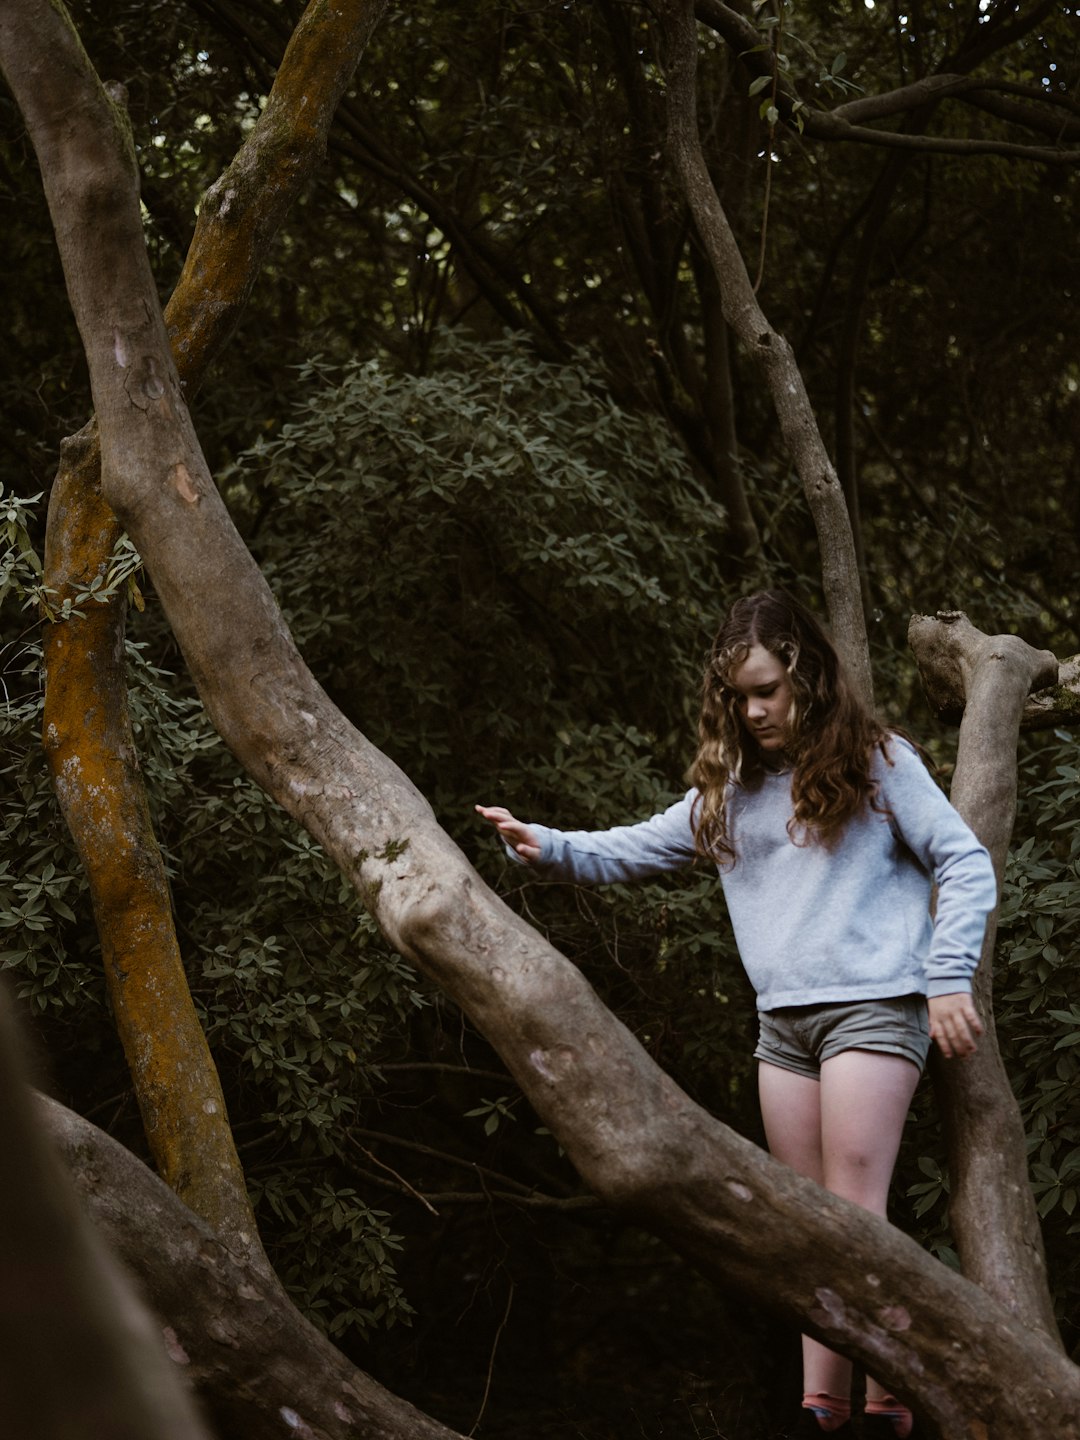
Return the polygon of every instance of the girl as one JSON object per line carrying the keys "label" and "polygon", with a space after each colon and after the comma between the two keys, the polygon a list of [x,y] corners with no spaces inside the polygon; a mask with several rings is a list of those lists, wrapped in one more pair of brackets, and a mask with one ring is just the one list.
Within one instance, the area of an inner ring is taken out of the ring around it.
{"label": "girl", "polygon": [[[989,856],[940,791],[909,742],[881,727],[859,701],[844,677],[837,654],[814,617],[784,591],[764,591],[737,601],[719,632],[706,670],[692,789],[676,805],[642,823],[599,832],[565,832],[517,820],[504,807],[475,807],[496,828],[515,857],[553,877],[591,883],[641,879],[706,858],[718,866],[739,953],[756,992],[759,1015],[759,1096],[770,1153],[837,1194],[883,1216],[904,1121],[932,1039],[947,1058],[970,1055],[983,1028],[970,994],[988,915],[996,903],[996,881]],[[809,1337],[803,1337],[804,1397],[793,1437],[851,1436],[851,1363]],[[906,1440],[914,1434],[910,1410],[868,1377],[863,1440]],[[931,883],[937,886],[936,919],[929,915]]]}

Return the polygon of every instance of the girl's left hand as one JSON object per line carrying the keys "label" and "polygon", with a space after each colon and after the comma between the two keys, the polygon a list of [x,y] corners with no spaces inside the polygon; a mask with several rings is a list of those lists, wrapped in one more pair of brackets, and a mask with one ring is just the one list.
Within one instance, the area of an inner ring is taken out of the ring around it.
{"label": "girl's left hand", "polygon": [[930,1035],[946,1058],[963,1057],[974,1053],[978,1039],[984,1032],[984,1026],[975,1008],[971,995],[966,993],[954,993],[929,998]]}

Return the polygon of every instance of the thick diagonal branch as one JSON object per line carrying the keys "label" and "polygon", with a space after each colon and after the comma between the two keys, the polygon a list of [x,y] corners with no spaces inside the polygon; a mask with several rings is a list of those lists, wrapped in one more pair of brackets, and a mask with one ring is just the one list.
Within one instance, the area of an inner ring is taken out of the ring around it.
{"label": "thick diagonal branch", "polygon": [[[105,604],[92,603],[81,620],[46,625],[44,640],[47,678],[44,741],[58,796],[88,876],[117,1027],[130,1068],[152,1154],[167,1182],[238,1251],[265,1267],[220,1085],[188,988],[172,918],[166,875],[151,823],[128,714],[124,648],[125,606],[122,592]],[[198,388],[236,324],[274,234],[323,154],[331,117],[386,0],[352,0],[336,6],[312,0],[286,51],[263,115],[234,160],[205,198],[183,272],[166,314],[180,378],[189,396]],[[105,574],[121,528],[101,493],[98,435],[93,423],[65,446],[51,497],[46,550],[46,580],[60,604]],[[97,262],[116,263],[106,253]]]}

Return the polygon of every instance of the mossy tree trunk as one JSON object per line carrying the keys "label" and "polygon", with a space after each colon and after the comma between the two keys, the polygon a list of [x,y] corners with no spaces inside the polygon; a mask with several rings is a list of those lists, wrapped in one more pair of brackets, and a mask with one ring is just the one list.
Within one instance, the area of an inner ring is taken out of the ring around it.
{"label": "mossy tree trunk", "polygon": [[[152,1155],[165,1180],[234,1248],[268,1272],[231,1132],[218,1077],[192,1001],[173,922],[167,879],[149,814],[128,712],[124,644],[127,595],[106,585],[78,618],[46,624],[44,638],[47,681],[43,740],[58,797],[88,876],[112,1004]],[[336,107],[386,0],[351,0],[338,6],[311,0],[285,53],[264,112],[230,166],[204,197],[192,245],[165,314],[179,381],[188,399],[196,392],[232,331],[280,223],[321,160]],[[93,422],[64,446],[50,501],[45,576],[57,607],[107,577],[121,527],[101,489],[101,458],[97,427]],[[151,373],[131,403],[150,406],[159,381]],[[116,137],[123,136],[122,115],[116,114]]]}

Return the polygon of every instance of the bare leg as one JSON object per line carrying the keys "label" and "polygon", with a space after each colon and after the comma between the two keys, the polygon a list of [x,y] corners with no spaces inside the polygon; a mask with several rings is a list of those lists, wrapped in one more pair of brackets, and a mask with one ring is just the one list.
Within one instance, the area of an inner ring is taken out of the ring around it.
{"label": "bare leg", "polygon": [[[886,1215],[888,1194],[906,1117],[919,1079],[918,1066],[901,1056],[851,1049],[824,1062],[821,1069],[824,1182],[827,1189],[879,1215]],[[867,1398],[880,1398],[887,1391],[877,1382],[867,1376]]]}
{"label": "bare leg", "polygon": [[[772,1155],[804,1176],[824,1186],[825,1175],[822,1139],[822,1085],[819,1080],[761,1061],[758,1074],[760,1106],[769,1150]],[[851,1363],[809,1337],[803,1336],[803,1383],[805,1393],[825,1393],[844,1398],[851,1393]]]}
{"label": "bare leg", "polygon": [[[820,1081],[762,1062],[759,1066],[759,1096],[769,1149],[776,1158],[838,1195],[880,1215],[885,1215],[889,1186],[908,1109],[920,1075],[917,1066],[900,1056],[852,1049],[823,1062]],[[809,1337],[803,1337],[804,1389],[809,1393],[826,1393],[841,1397],[850,1394],[851,1362]],[[871,1399],[885,1393],[881,1386],[868,1378],[868,1394]]]}

